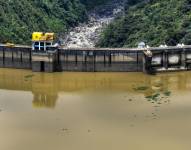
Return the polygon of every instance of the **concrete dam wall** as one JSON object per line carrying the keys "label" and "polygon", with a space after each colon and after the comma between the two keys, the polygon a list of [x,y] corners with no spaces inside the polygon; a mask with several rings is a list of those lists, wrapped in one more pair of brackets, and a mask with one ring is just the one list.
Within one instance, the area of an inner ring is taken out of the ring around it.
{"label": "concrete dam wall", "polygon": [[[191,46],[177,47],[155,48],[146,48],[148,49],[138,48],[131,49],[125,48],[118,48],[114,49],[106,48],[69,48],[53,48],[49,50],[45,51],[32,51],[30,46],[21,46],[17,45],[13,47],[9,47],[1,44],[0,49],[0,67],[5,68],[30,69],[37,72],[44,72],[67,71],[90,72],[144,72],[148,73],[151,72],[166,71],[179,70],[191,70]],[[148,56],[145,52],[149,51],[153,55]]]}
{"label": "concrete dam wall", "polygon": [[60,49],[59,52],[59,61],[61,68],[61,70],[66,71],[74,71],[95,72],[128,72],[132,71],[134,72],[138,71],[142,71],[142,52],[136,51],[131,51],[119,50],[93,49],[85,49],[87,50],[79,49],[69,49],[71,50],[64,49]]}
{"label": "concrete dam wall", "polygon": [[29,47],[23,47],[25,46],[19,47],[21,46],[16,47],[12,47],[0,46],[0,67],[5,68],[10,68],[27,69],[31,69],[32,64],[30,63],[32,62],[31,59],[31,48]]}
{"label": "concrete dam wall", "polygon": [[59,71],[66,71],[99,72],[119,72],[142,71],[142,55],[143,55],[141,51],[132,51],[120,50],[94,49],[58,49],[55,53],[47,52],[38,52],[36,51],[32,52],[30,47],[17,46],[13,47],[0,46],[0,67],[7,68],[29,69],[33,69],[33,71],[44,71],[48,72]]}

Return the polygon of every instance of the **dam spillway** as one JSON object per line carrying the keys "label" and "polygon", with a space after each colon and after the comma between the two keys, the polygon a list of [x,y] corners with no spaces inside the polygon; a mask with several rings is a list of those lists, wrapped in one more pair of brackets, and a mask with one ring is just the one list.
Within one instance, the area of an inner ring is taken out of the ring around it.
{"label": "dam spillway", "polygon": [[[53,47],[46,51],[35,51],[29,46],[18,45],[12,46],[0,45],[0,68],[31,69],[36,72],[47,72],[66,71],[89,72],[144,72],[146,73],[164,71],[168,71],[191,70],[191,46],[175,47],[166,47],[136,48],[70,48],[58,47],[60,48]],[[147,56],[144,51],[150,51],[152,54],[152,56]]]}

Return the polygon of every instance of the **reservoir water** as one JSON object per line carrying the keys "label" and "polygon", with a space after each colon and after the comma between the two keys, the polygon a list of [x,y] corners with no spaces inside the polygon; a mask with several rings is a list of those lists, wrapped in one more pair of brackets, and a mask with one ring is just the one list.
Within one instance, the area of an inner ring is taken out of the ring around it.
{"label": "reservoir water", "polygon": [[24,70],[0,69],[0,150],[118,150],[154,150],[170,149],[177,150],[190,150],[191,144],[191,72],[166,73],[153,76],[146,75],[142,73],[73,73],[66,72],[49,74],[41,73],[34,73]]}

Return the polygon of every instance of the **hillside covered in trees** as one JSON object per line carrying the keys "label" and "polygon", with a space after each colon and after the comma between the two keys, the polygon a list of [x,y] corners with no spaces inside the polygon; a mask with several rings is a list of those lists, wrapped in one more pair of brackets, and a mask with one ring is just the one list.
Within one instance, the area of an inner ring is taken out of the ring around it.
{"label": "hillside covered in trees", "polygon": [[[135,47],[141,40],[152,46],[157,46],[161,44],[174,45],[180,43],[191,44],[191,0],[125,0],[126,2],[124,6],[125,10],[124,15],[115,19],[109,26],[104,29],[97,46],[102,47]],[[69,28],[76,27],[79,23],[88,21],[88,12],[97,6],[113,0],[37,0],[10,0],[8,1],[0,0],[0,43],[12,42],[20,44],[29,44],[31,39],[31,33],[34,31],[54,32],[58,34],[63,34],[67,32]]]}
{"label": "hillside covered in trees", "polygon": [[95,6],[110,0],[95,0],[91,1],[81,0],[53,0],[55,1],[49,0],[10,0],[6,1],[4,0],[0,0],[0,43],[12,42],[22,44],[30,43],[31,37],[31,33],[34,31],[42,31],[47,32],[49,31],[57,33],[62,33],[66,32],[70,28],[75,26],[79,23],[87,20],[87,9],[90,9]]}
{"label": "hillside covered in trees", "polygon": [[145,42],[151,46],[159,46],[160,44],[175,45],[179,43],[191,44],[191,0],[129,0],[126,4],[126,8],[125,15],[117,19],[110,25],[105,29],[101,38],[97,46],[106,47],[135,47],[141,41]]}
{"label": "hillside covered in trees", "polygon": [[111,0],[79,0],[86,6],[87,10],[89,10],[95,7],[96,6],[102,5],[107,2]]}

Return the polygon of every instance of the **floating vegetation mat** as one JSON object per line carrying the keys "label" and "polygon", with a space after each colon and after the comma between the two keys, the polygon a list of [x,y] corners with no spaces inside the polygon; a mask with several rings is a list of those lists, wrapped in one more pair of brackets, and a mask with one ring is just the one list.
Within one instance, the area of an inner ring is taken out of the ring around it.
{"label": "floating vegetation mat", "polygon": [[171,94],[171,92],[170,91],[166,91],[162,93],[155,93],[151,95],[145,97],[147,100],[152,102],[153,103],[157,102],[157,104],[163,104],[161,103],[164,98],[165,102],[164,100],[165,104],[167,102],[166,98],[167,100],[168,98]]}
{"label": "floating vegetation mat", "polygon": [[[168,90],[164,91],[165,90],[154,90],[148,86],[140,86],[132,89],[134,89],[134,90],[142,93],[142,92],[146,93],[144,94],[148,96],[145,96],[145,100],[146,98],[147,100],[148,101],[154,104],[154,103],[160,105],[160,104],[169,102],[169,99],[167,99],[171,96],[172,92]],[[161,87],[162,85],[163,84],[159,84],[155,85],[155,87]],[[147,94],[150,93],[152,94]]]}
{"label": "floating vegetation mat", "polygon": [[24,76],[26,82],[27,81],[32,79],[34,75],[33,74],[29,74],[29,75]]}
{"label": "floating vegetation mat", "polygon": [[144,91],[149,89],[149,87],[147,86],[139,86],[141,87],[134,88],[134,90],[139,91]]}

